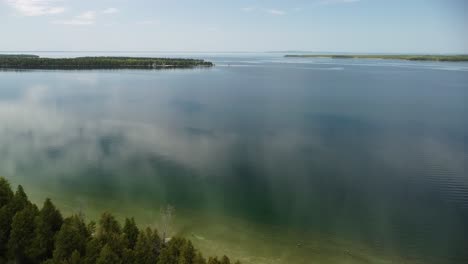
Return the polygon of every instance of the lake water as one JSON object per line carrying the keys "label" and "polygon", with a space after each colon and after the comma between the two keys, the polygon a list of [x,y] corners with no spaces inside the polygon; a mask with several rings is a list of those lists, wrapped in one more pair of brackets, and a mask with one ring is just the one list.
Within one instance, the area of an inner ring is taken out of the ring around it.
{"label": "lake water", "polygon": [[[248,263],[468,263],[468,63],[451,63],[309,58],[283,58],[281,54],[121,54],[116,55],[202,57],[217,63],[212,69],[172,70],[0,71],[0,173],[14,184],[23,184],[33,201],[39,203],[48,196],[66,213],[84,211],[91,220],[103,211],[114,212],[119,218],[132,214],[143,225],[157,225],[160,206],[170,204],[177,208],[173,232],[189,237],[207,254],[227,254]],[[93,54],[38,53],[42,56],[80,56]]]}

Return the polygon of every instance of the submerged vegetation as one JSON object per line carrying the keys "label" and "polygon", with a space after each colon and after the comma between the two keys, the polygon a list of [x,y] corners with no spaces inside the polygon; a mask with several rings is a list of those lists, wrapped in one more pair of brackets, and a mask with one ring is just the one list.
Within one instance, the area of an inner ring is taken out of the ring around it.
{"label": "submerged vegetation", "polygon": [[175,58],[161,58],[139,57],[88,57],[66,58],[44,58],[34,55],[18,54],[20,55],[0,55],[0,68],[7,69],[63,69],[67,70],[88,69],[147,69],[170,68],[182,68],[205,67],[209,67],[213,66],[213,63],[204,60]]}
{"label": "submerged vegetation", "polygon": [[311,54],[309,55],[285,55],[285,57],[310,58],[322,58],[345,59],[387,59],[400,60],[421,61],[444,61],[455,62],[468,61],[468,55],[338,55],[316,54]]}
{"label": "submerged vegetation", "polygon": [[139,229],[133,218],[127,218],[123,227],[110,213],[103,213],[97,224],[93,221],[86,223],[83,214],[77,214],[64,218],[61,213],[53,204],[50,199],[46,199],[41,209],[30,202],[21,185],[13,192],[7,180],[0,177],[0,263],[41,264],[77,264],[81,263],[90,264],[166,264],[231,264],[229,258],[225,256],[205,259],[201,253],[195,249],[191,241],[183,238],[176,237],[169,239],[162,238],[157,230],[149,228]]}

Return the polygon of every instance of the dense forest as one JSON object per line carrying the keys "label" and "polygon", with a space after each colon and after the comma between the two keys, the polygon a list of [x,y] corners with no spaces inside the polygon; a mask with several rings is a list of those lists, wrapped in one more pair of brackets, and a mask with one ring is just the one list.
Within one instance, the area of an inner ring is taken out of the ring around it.
{"label": "dense forest", "polygon": [[209,67],[213,66],[213,63],[207,61],[195,59],[169,58],[128,57],[88,57],[66,58],[43,58],[38,56],[21,54],[17,55],[0,55],[0,68],[7,69],[63,69],[67,70],[90,69],[147,69],[170,68],[182,68],[205,67]]}
{"label": "dense forest", "polygon": [[93,264],[230,264],[229,258],[225,256],[221,258],[213,257],[205,259],[201,253],[195,249],[190,240],[177,237],[166,239],[162,238],[157,230],[151,228],[139,229],[133,218],[127,218],[123,226],[110,213],[103,213],[98,222],[85,222],[83,215],[77,214],[64,218],[61,213],[53,204],[50,199],[46,199],[41,209],[29,201],[21,185],[13,192],[8,181],[0,176],[0,263],[39,264],[76,264],[80,263]]}
{"label": "dense forest", "polygon": [[339,55],[317,54],[312,54],[310,55],[285,55],[285,57],[313,58],[320,58],[320,57],[324,58],[347,59],[389,59],[399,60],[422,61],[444,61],[457,62],[468,61],[468,55]]}

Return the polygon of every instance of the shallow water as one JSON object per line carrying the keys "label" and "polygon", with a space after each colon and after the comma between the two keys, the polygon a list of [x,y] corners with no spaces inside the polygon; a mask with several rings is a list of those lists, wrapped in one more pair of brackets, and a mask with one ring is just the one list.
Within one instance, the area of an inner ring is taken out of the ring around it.
{"label": "shallow water", "polygon": [[[188,236],[208,254],[227,253],[249,263],[465,263],[468,259],[468,154],[468,123],[466,106],[468,101],[468,63],[418,62],[316,58],[312,59],[284,58],[279,54],[162,54],[166,56],[202,57],[214,61],[217,66],[210,69],[178,70],[0,71],[0,175],[6,176],[15,184],[23,184],[37,203],[50,196],[65,212],[85,211],[91,219],[106,209],[120,216],[133,215],[144,225],[157,225],[159,208],[168,203],[174,205],[177,211],[174,232]],[[79,56],[96,54],[48,53],[41,56]],[[122,54],[144,56],[161,54]]]}

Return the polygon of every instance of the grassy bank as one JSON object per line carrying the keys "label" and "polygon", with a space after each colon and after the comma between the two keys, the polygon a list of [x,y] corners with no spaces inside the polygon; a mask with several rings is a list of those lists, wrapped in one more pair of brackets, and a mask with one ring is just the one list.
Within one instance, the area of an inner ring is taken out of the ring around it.
{"label": "grassy bank", "polygon": [[399,60],[420,61],[440,61],[455,62],[459,62],[468,61],[468,55],[350,55],[316,54],[301,54],[297,55],[285,55],[285,57],[300,58],[322,58],[345,59],[386,59]]}
{"label": "grassy bank", "polygon": [[61,69],[68,70],[91,69],[149,69],[174,68],[212,67],[213,63],[207,61],[195,59],[167,58],[135,57],[88,57],[66,58],[44,58],[37,56],[20,54],[18,55],[0,55],[0,68],[5,69]]}

